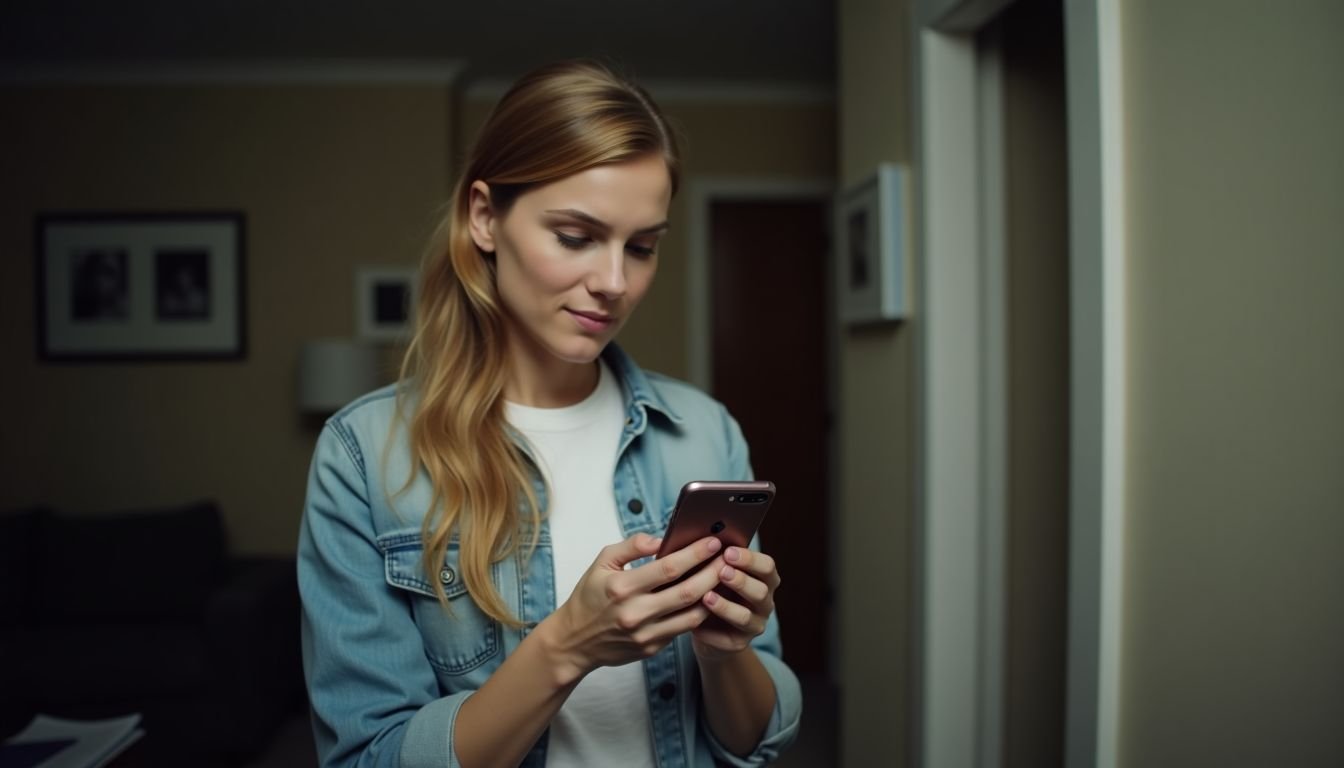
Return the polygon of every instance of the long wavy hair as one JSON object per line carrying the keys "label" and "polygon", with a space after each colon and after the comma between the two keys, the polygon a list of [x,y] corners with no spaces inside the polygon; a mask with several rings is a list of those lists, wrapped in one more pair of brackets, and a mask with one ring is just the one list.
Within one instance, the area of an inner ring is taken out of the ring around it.
{"label": "long wavy hair", "polygon": [[411,485],[417,471],[426,471],[433,488],[431,507],[423,523],[424,568],[444,607],[449,605],[437,572],[454,537],[459,546],[459,573],[471,598],[490,618],[512,626],[519,626],[490,577],[490,566],[514,553],[525,539],[529,552],[536,544],[542,515],[527,458],[512,438],[505,420],[503,392],[508,372],[504,310],[497,292],[492,257],[478,249],[468,231],[470,188],[475,179],[488,184],[493,213],[504,216],[518,196],[530,189],[600,165],[618,163],[654,153],[666,160],[674,195],[680,178],[677,141],[665,117],[643,89],[593,61],[567,61],[540,68],[518,80],[497,104],[481,130],[422,264],[414,334],[402,363],[397,413],[409,404],[408,435],[415,462],[402,492]]}

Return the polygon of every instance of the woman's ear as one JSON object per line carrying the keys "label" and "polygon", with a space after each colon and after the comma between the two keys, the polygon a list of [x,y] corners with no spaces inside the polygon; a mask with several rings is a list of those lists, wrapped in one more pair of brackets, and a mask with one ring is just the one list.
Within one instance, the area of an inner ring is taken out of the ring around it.
{"label": "woman's ear", "polygon": [[469,228],[472,239],[480,250],[486,253],[492,253],[496,250],[494,234],[496,219],[490,203],[489,187],[482,180],[475,180],[469,189]]}

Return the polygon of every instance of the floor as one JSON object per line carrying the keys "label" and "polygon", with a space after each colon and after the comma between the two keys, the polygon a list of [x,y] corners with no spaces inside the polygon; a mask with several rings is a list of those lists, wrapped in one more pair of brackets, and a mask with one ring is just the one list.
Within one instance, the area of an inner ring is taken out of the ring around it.
{"label": "floor", "polygon": [[[804,696],[804,715],[798,739],[774,765],[780,768],[816,768],[835,765],[838,731],[837,716],[837,697],[833,689],[822,681],[804,680],[803,684]],[[270,748],[256,760],[245,765],[244,768],[306,768],[317,765],[307,715],[299,714],[287,721],[275,738]]]}

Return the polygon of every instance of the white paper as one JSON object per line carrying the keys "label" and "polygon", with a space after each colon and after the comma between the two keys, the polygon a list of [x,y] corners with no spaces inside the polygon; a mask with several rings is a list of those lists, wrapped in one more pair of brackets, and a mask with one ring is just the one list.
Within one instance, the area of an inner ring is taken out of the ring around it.
{"label": "white paper", "polygon": [[6,744],[69,740],[73,739],[75,743],[58,752],[39,764],[36,768],[101,768],[141,737],[144,732],[139,726],[142,716],[138,713],[117,718],[85,721],[67,720],[38,714],[24,730],[7,740]]}

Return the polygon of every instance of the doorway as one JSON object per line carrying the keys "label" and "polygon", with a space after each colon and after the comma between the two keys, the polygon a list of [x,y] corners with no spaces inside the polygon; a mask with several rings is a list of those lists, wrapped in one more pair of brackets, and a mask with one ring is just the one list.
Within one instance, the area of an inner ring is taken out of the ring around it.
{"label": "doorway", "polygon": [[[991,21],[1014,0],[933,0],[915,5],[914,27],[921,313],[917,347],[919,490],[916,501],[915,726],[911,763],[919,766],[1037,764],[1106,768],[1115,764],[1117,744],[1124,451],[1123,173],[1118,0],[1023,3],[999,19],[1009,38],[992,45]],[[1033,122],[1042,115],[1031,103],[1015,117],[1001,107],[1014,76],[1050,68],[1050,103],[1063,96],[1066,132]],[[1041,222],[1006,209],[1013,202],[1042,203],[1010,185],[1016,180],[1050,185],[1051,197],[1063,190],[1067,205],[1062,252],[1058,217],[1018,248],[1005,216],[1031,228]],[[1054,144],[1047,154],[1012,156],[1001,122],[1015,119],[1032,141]],[[1030,372],[1016,366],[1043,352],[1049,365]],[[996,145],[985,136],[997,136],[1000,155],[987,163],[984,151]],[[967,712],[975,712],[977,725],[967,739]],[[1047,660],[1033,642],[1053,647]],[[1059,184],[1061,149],[1067,184]],[[994,99],[979,91],[995,82]]]}
{"label": "doorway", "polygon": [[761,530],[762,545],[775,558],[787,583],[776,595],[785,659],[800,676],[821,677],[826,673],[830,597],[828,588],[830,524],[828,507],[829,465],[827,410],[827,347],[826,254],[828,250],[828,206],[816,201],[712,201],[710,212],[710,289],[712,376],[711,393],[735,415],[747,440],[756,477],[776,482],[777,497]]}
{"label": "doorway", "polygon": [[701,180],[692,184],[690,295],[692,370],[697,383],[726,405],[739,423],[749,444],[755,477],[774,481],[779,492],[761,531],[762,548],[776,558],[783,581],[776,597],[784,658],[802,682],[805,715],[796,744],[781,757],[780,766],[833,765],[838,751],[838,698],[834,681],[837,620],[832,586],[835,582],[834,479],[836,472],[831,415],[834,411],[836,326],[831,298],[830,226],[832,181]]}

